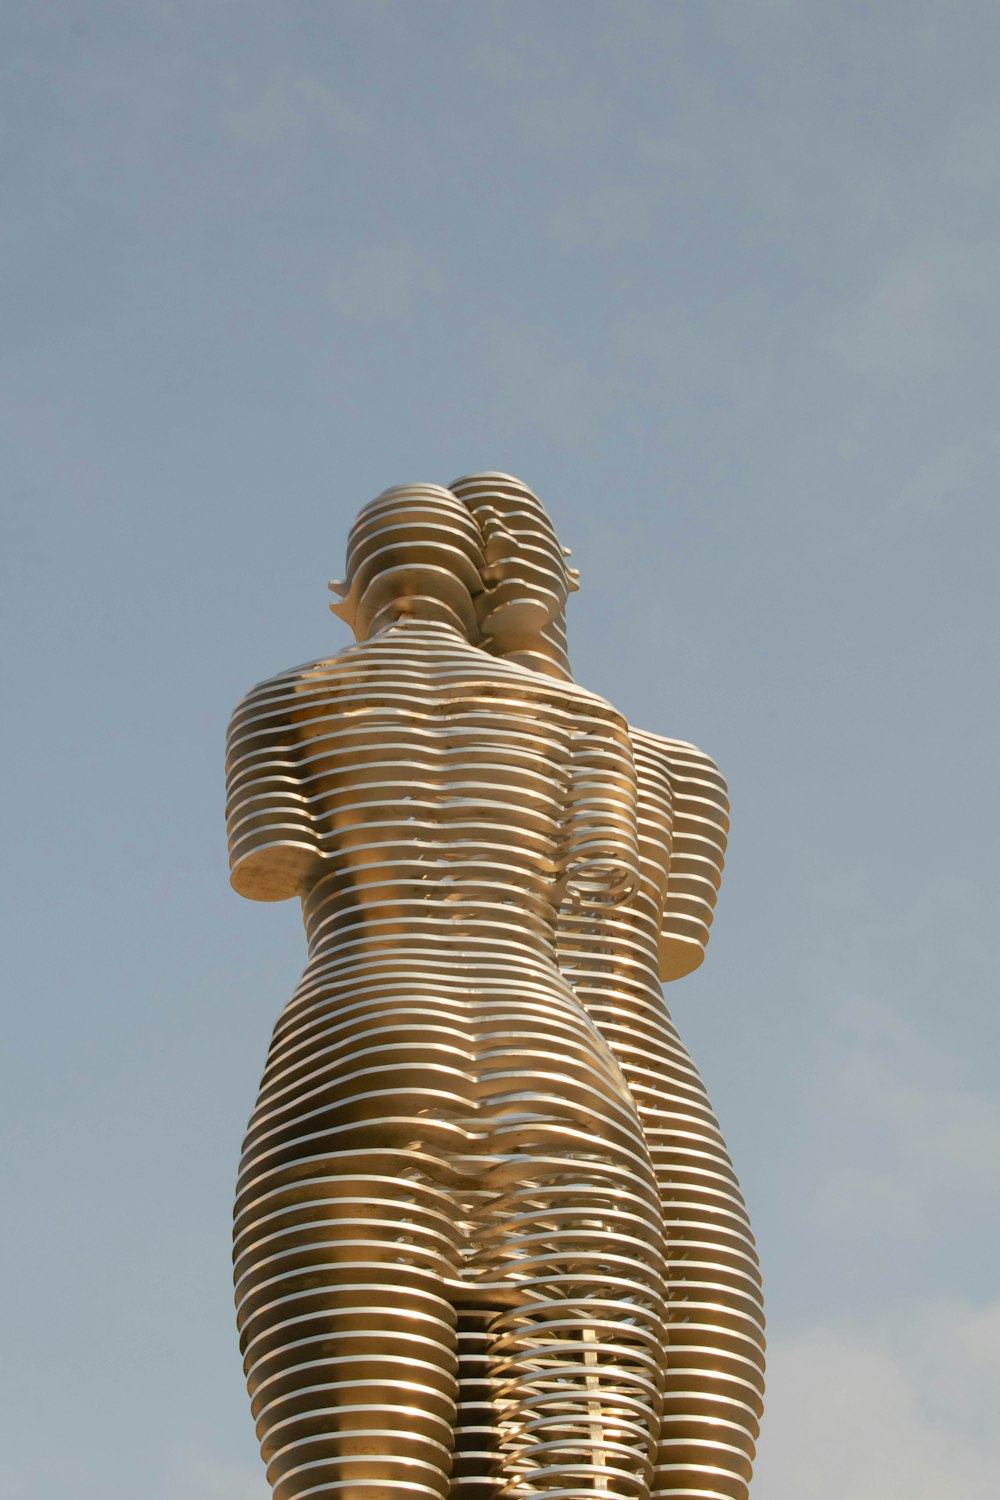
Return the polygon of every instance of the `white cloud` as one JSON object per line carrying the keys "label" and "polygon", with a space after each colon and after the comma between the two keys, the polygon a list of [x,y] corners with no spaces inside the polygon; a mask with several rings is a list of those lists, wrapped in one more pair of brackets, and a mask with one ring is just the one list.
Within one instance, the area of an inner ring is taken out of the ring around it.
{"label": "white cloud", "polygon": [[1000,1476],[1000,1431],[994,1422],[1000,1394],[1000,1303],[979,1308],[967,1303],[943,1301],[911,1306],[894,1333],[815,1329],[771,1345],[764,1434],[753,1492],[754,1500],[984,1500],[995,1500]]}
{"label": "white cloud", "polygon": [[226,82],[227,93],[237,102],[222,111],[223,121],[232,134],[250,144],[269,145],[289,134],[302,132],[316,121],[325,122],[343,134],[360,134],[367,128],[363,117],[326,85],[309,76],[294,76],[284,68],[252,99],[240,100],[242,91],[238,80],[230,77]]}

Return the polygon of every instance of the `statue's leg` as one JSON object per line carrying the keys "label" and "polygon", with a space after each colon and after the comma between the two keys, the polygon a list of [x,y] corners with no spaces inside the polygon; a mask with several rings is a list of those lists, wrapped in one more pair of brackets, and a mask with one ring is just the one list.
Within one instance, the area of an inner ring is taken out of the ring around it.
{"label": "statue's leg", "polygon": [[490,1326],[490,1363],[505,1495],[610,1496],[646,1500],[652,1481],[660,1414],[664,1355],[662,1228],[657,1200],[640,1174],[596,1149],[592,1156],[534,1161],[531,1180],[516,1185],[493,1205],[490,1227],[483,1232],[480,1265],[521,1291],[521,1304],[497,1314]]}
{"label": "statue's leg", "polygon": [[761,1280],[747,1213],[720,1130],[701,1081],[660,999],[642,982],[601,967],[603,960],[586,956],[584,977],[574,977],[576,992],[617,1057],[636,1106],[659,1188],[664,1223],[668,1292],[669,1349],[653,1500],[677,1500],[697,1494],[701,1500],[747,1500],[763,1401],[764,1343]]}
{"label": "statue's leg", "polygon": [[290,1162],[254,1177],[251,1167],[240,1180],[234,1248],[238,1318],[247,1379],[268,1479],[278,1500],[333,1500],[438,1500],[447,1495],[457,1392],[455,1314],[446,1292],[457,1258],[455,1210],[445,1191],[420,1178],[411,1152],[377,1150],[336,1153]]}
{"label": "statue's leg", "polygon": [[658,1087],[647,1096],[641,1088],[635,1088],[661,1192],[666,1234],[670,1348],[653,1500],[679,1500],[696,1492],[710,1500],[747,1500],[763,1399],[764,1359],[763,1310],[757,1257],[746,1210],[724,1142],[700,1080],[668,1019],[664,1021],[670,1037],[659,1066]]}

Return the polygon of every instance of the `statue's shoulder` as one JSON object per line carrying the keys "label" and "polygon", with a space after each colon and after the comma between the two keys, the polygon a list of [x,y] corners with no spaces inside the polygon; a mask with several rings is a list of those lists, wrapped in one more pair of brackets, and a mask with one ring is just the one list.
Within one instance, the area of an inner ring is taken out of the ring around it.
{"label": "statue's shoulder", "polygon": [[730,805],[727,784],[714,760],[692,743],[630,727],[636,765],[641,780],[644,774],[666,780],[669,786],[675,832],[682,827],[697,828],[701,836],[712,841],[717,849],[717,863],[720,874],[728,834]]}
{"label": "statue's shoulder", "polygon": [[681,781],[701,781],[715,789],[728,802],[728,789],[726,781],[713,758],[694,744],[641,729],[631,727],[630,732],[637,755]]}
{"label": "statue's shoulder", "polygon": [[333,655],[300,664],[255,683],[244,695],[233,712],[231,723],[236,726],[248,719],[298,706],[311,695],[321,692],[334,684],[362,648],[352,643]]}
{"label": "statue's shoulder", "polygon": [[628,726],[623,714],[607,699],[571,679],[546,676],[527,668],[519,666],[513,669],[535,682],[537,692],[548,698],[553,704],[578,716],[584,724],[602,724],[627,736]]}

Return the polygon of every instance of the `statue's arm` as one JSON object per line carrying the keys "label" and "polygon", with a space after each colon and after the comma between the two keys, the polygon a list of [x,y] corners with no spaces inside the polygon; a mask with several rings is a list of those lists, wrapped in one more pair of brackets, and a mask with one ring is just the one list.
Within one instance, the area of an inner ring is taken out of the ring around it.
{"label": "statue's arm", "polygon": [[573,736],[572,761],[560,863],[559,895],[577,905],[614,906],[629,899],[639,886],[639,864],[636,773],[629,734],[615,716],[588,714]]}
{"label": "statue's arm", "polygon": [[240,703],[232,716],[227,737],[227,814],[231,883],[238,893],[254,900],[275,901],[299,895],[315,876],[323,857],[320,832],[311,810],[297,723],[303,669],[297,669],[255,686]]}
{"label": "statue's arm", "polygon": [[729,804],[726,783],[711,758],[691,744],[638,731],[632,734],[639,776],[658,774],[669,787],[672,832],[669,856],[669,871],[659,939],[659,965],[661,982],[680,978],[696,969],[703,960],[721,881],[729,826]]}

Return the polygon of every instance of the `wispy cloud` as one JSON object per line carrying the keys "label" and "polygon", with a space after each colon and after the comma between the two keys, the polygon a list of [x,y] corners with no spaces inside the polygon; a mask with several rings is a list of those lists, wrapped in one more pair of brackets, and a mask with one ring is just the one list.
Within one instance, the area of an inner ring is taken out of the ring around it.
{"label": "wispy cloud", "polygon": [[622,397],[620,383],[613,375],[555,346],[554,342],[530,328],[512,327],[495,335],[490,350],[490,363],[500,391],[500,410],[495,417],[498,432],[509,426],[539,429],[559,441],[572,442],[586,437],[595,425]]}
{"label": "wispy cloud", "polygon": [[935,237],[917,240],[881,268],[875,280],[851,301],[837,308],[825,340],[826,348],[852,372],[878,378],[909,380],[943,372],[957,361],[965,362],[994,346],[1000,314],[996,296],[996,267],[1000,247],[994,239]]}
{"label": "wispy cloud", "polygon": [[996,1202],[1000,1185],[1000,1099],[971,1084],[934,1042],[882,1001],[856,998],[845,1002],[826,1046],[827,1070],[816,1095],[816,1106],[825,1123],[827,1166],[818,1176],[814,1205],[815,1222],[822,1231],[850,1238],[926,1236],[939,1233],[963,1202],[987,1206]]}
{"label": "wispy cloud", "polygon": [[410,311],[419,301],[433,294],[439,283],[437,268],[433,260],[409,240],[400,239],[368,245],[342,259],[332,271],[329,293],[336,306],[346,314],[364,319],[391,319]]}
{"label": "wispy cloud", "polygon": [[970,1500],[994,1500],[1000,1468],[1000,1433],[994,1420],[1000,1393],[1000,1304],[982,1306],[945,1300],[910,1306],[897,1318],[895,1330],[869,1331],[817,1328],[772,1344],[769,1359],[768,1406],[754,1495],[757,1500],[936,1500],[945,1495]]}
{"label": "wispy cloud", "polygon": [[28,1500],[29,1493],[20,1476],[13,1467],[0,1463],[0,1492],[6,1500]]}
{"label": "wispy cloud", "polygon": [[232,102],[222,110],[222,118],[226,127],[233,135],[250,144],[269,145],[290,134],[301,133],[319,121],[340,133],[358,135],[367,129],[363,116],[339,95],[315,78],[292,73],[284,68],[260,89],[252,93],[244,88],[238,78],[231,77],[226,80],[226,92]]}
{"label": "wispy cloud", "polygon": [[521,132],[532,145],[544,149],[561,151],[599,139],[606,135],[611,124],[612,114],[608,101],[596,94],[583,94],[573,97],[568,96],[544,98],[520,105],[514,112],[516,121]]}
{"label": "wispy cloud", "polygon": [[547,226],[550,236],[564,249],[586,251],[605,250],[640,241],[648,234],[657,200],[647,187],[637,184],[603,183],[588,193],[565,201],[552,210]]}
{"label": "wispy cloud", "polygon": [[256,1470],[243,1466],[219,1461],[203,1455],[189,1454],[179,1459],[164,1481],[161,1491],[161,1500],[263,1500],[270,1493],[262,1465]]}

